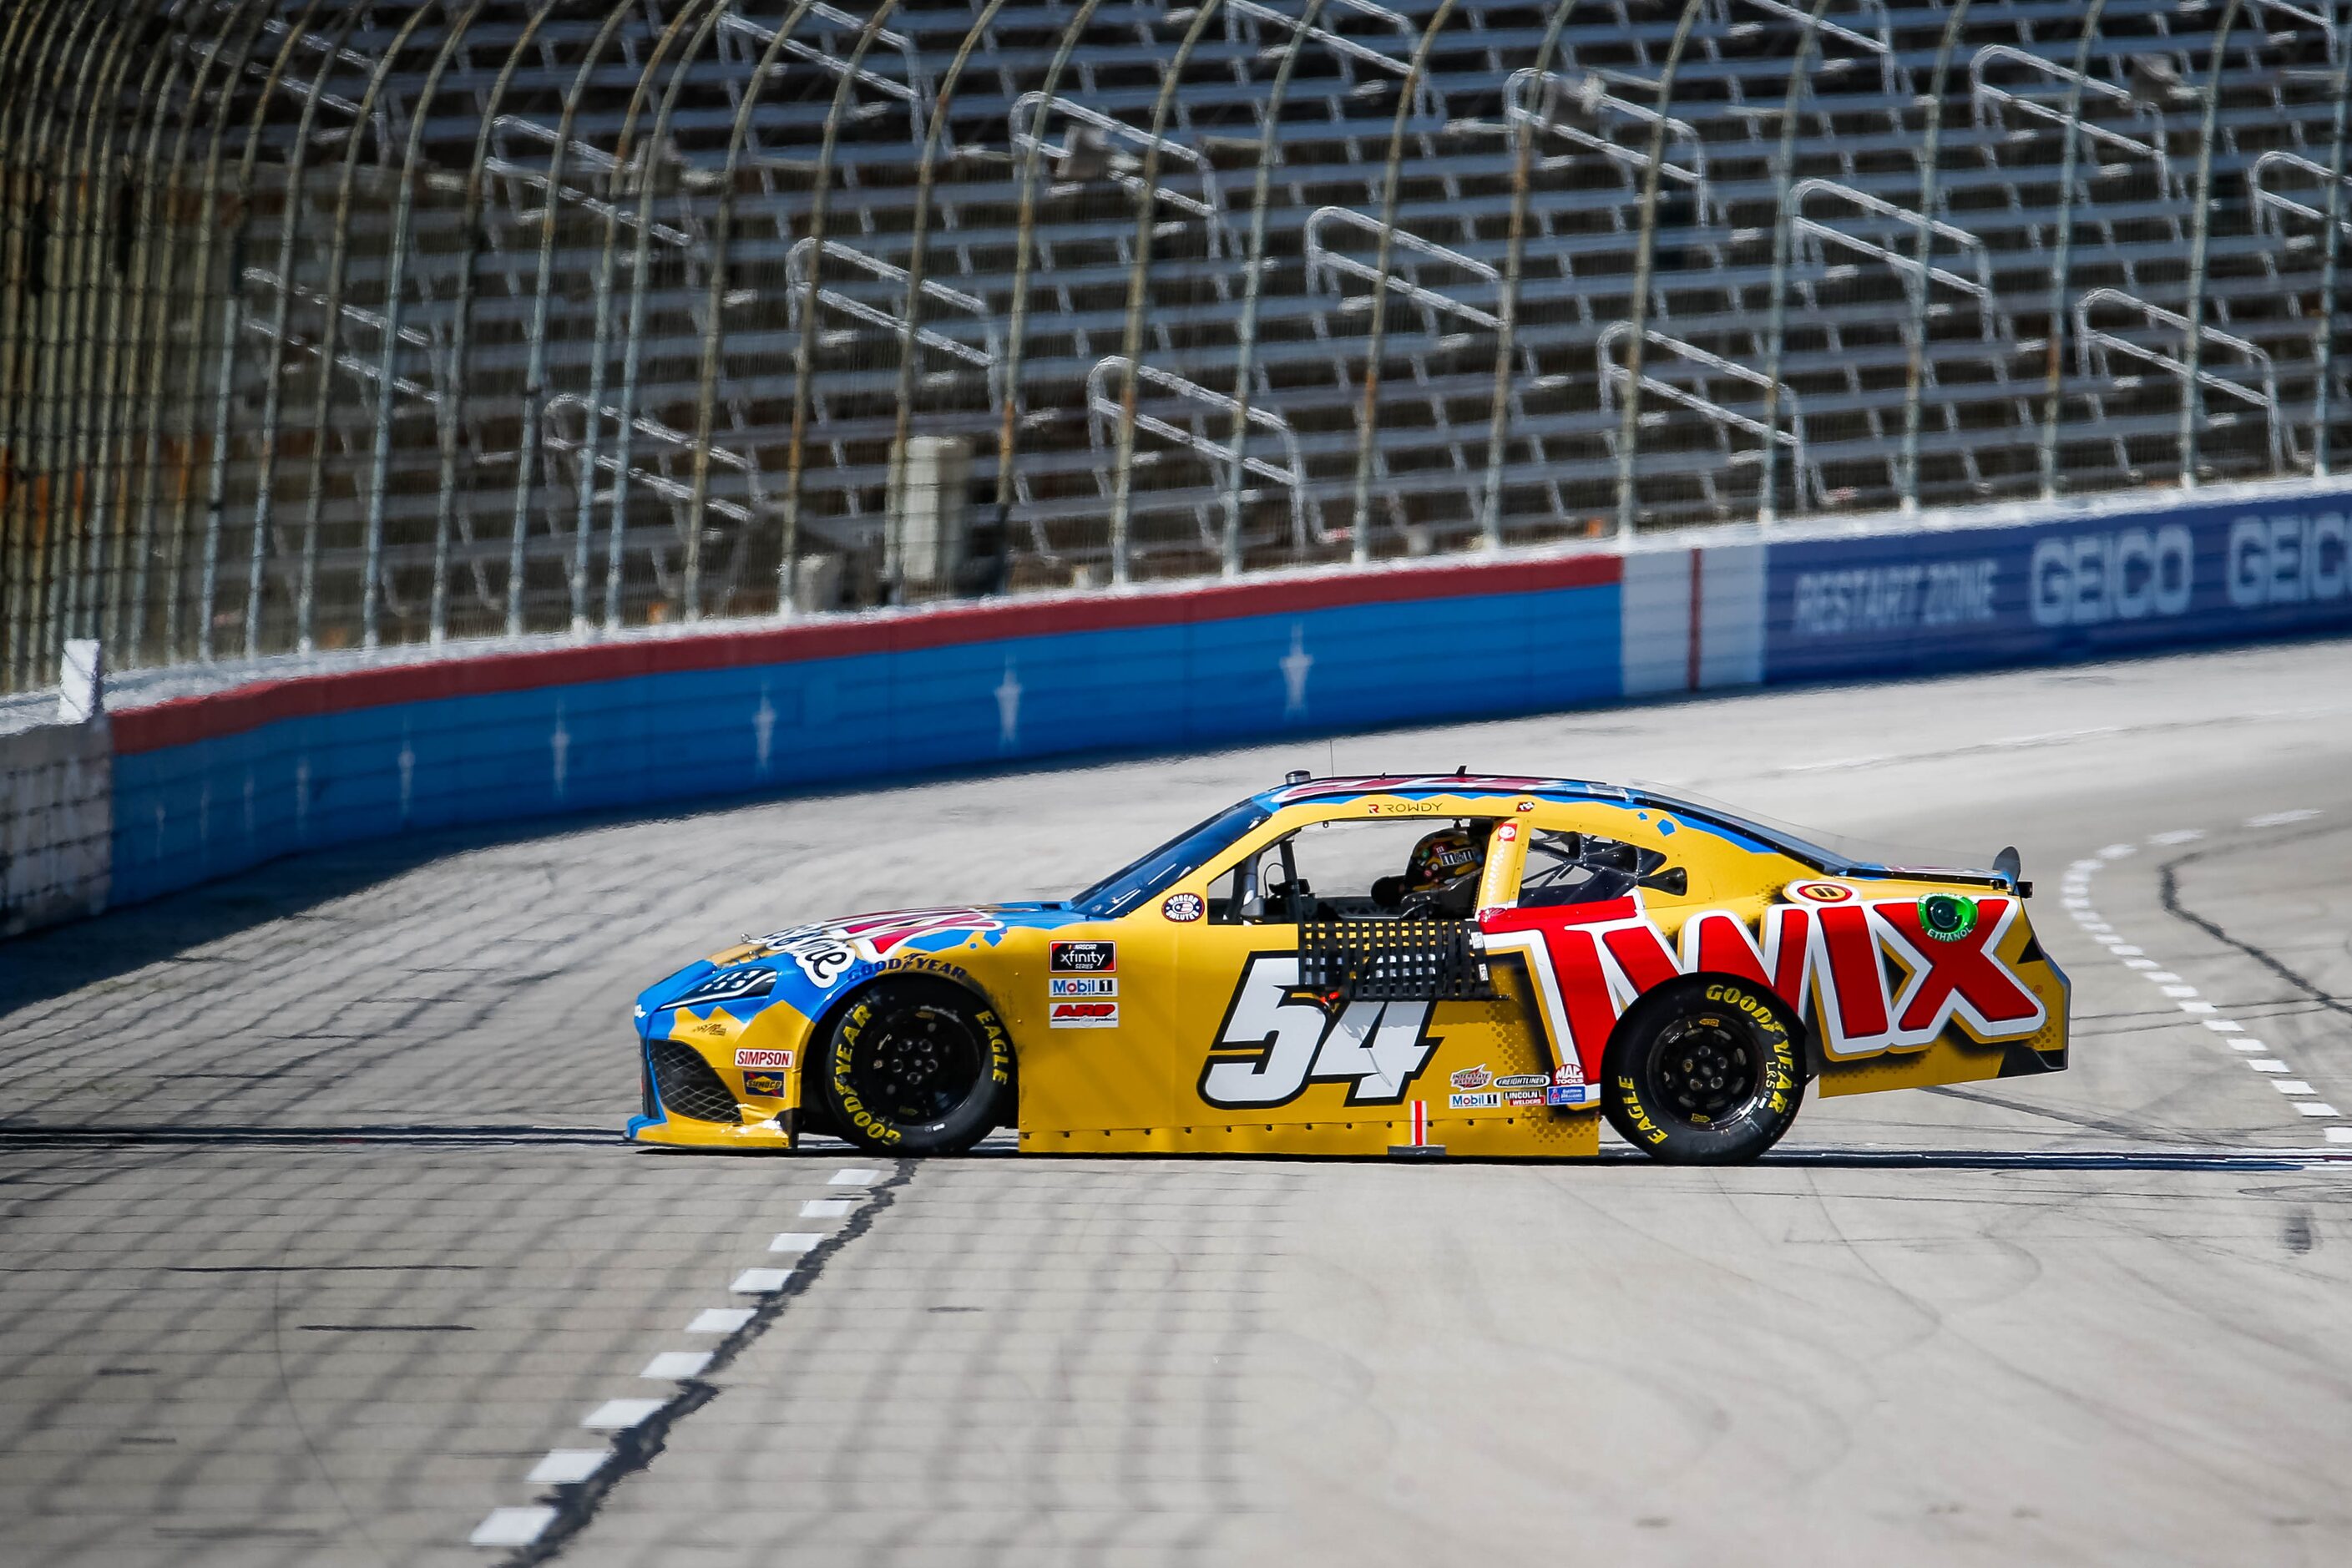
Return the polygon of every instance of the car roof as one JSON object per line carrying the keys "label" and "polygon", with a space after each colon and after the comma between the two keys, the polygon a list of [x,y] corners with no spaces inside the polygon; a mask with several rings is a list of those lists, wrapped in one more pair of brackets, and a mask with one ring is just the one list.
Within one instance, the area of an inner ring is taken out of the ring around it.
{"label": "car roof", "polygon": [[1370,795],[1397,795],[1413,797],[1444,795],[1461,796],[1500,795],[1521,797],[1531,795],[1560,799],[1607,799],[1621,802],[1635,799],[1637,793],[1622,786],[1592,781],[1507,775],[1479,774],[1460,772],[1449,773],[1379,774],[1325,777],[1286,784],[1255,797],[1271,810],[1310,801],[1342,802]]}

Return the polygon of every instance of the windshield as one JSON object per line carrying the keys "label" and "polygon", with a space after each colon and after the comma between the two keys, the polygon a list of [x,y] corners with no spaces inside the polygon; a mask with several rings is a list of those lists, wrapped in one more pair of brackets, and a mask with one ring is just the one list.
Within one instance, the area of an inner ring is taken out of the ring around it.
{"label": "windshield", "polygon": [[1071,899],[1071,907],[1094,918],[1110,918],[1122,913],[1197,868],[1267,818],[1269,810],[1254,799],[1244,801],[1203,821]]}

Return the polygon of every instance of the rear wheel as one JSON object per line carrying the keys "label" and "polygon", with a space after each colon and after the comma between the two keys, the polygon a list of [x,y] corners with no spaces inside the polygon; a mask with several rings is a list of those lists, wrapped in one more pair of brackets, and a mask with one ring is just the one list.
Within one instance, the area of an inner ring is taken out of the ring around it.
{"label": "rear wheel", "polygon": [[841,1134],[870,1152],[904,1154],[954,1153],[969,1149],[995,1126],[1001,1096],[1011,1081],[1013,1060],[1009,1037],[992,1009],[960,987],[937,980],[918,978],[883,982],[862,993],[837,1016],[827,1042],[824,1086]]}
{"label": "rear wheel", "polygon": [[1794,1018],[1789,1006],[1769,991],[1742,981],[1699,974],[1675,981],[1649,992],[1622,1020],[1604,1062],[1604,1109],[1620,1135],[1654,1158],[1670,1163],[1735,1163],[1754,1161],[1776,1143],[1797,1116],[1804,1088]]}

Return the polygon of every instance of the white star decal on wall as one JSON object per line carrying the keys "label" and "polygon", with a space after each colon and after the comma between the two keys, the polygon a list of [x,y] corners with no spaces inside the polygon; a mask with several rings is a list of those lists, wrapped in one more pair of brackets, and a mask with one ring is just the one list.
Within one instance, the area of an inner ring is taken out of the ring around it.
{"label": "white star decal on wall", "polygon": [[1307,689],[1309,673],[1315,661],[1305,649],[1303,622],[1294,623],[1290,651],[1278,663],[1285,680],[1286,694],[1285,718],[1303,718],[1307,712]]}
{"label": "white star decal on wall", "polygon": [[1015,663],[1009,656],[1004,664],[1003,679],[994,689],[1000,718],[1000,749],[1004,752],[1013,751],[1018,746],[1020,706],[1024,689],[1018,679]]}

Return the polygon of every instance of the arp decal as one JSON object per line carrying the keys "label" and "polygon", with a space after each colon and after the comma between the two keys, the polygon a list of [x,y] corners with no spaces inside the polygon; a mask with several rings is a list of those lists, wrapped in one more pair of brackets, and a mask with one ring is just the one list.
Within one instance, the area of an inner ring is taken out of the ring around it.
{"label": "arp decal", "polygon": [[1119,1019],[1118,1004],[1115,1001],[1077,1001],[1063,1000],[1051,1003],[1049,1010],[1049,1026],[1055,1029],[1073,1028],[1117,1028]]}
{"label": "arp decal", "polygon": [[[1556,1061],[1578,1060],[1591,1075],[1622,1010],[1652,987],[1685,973],[1719,973],[1748,981],[1806,1008],[1826,1055],[1837,1060],[1926,1047],[1957,1019],[1976,1039],[1989,1044],[2032,1036],[2048,1020],[2042,1002],[1995,954],[2021,910],[2012,897],[1975,900],[1978,920],[1965,930],[1929,929],[1919,899],[1771,906],[1764,912],[1760,942],[1738,915],[1725,910],[1700,910],[1684,922],[1678,946],[1627,902],[1573,910],[1496,910],[1480,916],[1489,960],[1517,954],[1526,964]],[[1902,972],[1899,989],[1890,989],[1887,958]]]}
{"label": "arp decal", "polygon": [[1219,1030],[1198,1089],[1203,1101],[1221,1108],[1270,1108],[1293,1101],[1311,1082],[1343,1081],[1349,1084],[1347,1104],[1398,1104],[1436,1046],[1426,1031],[1432,1005],[1426,1001],[1355,1001],[1339,1008],[1299,988],[1297,955],[1258,954],[1251,958]]}
{"label": "arp decal", "polygon": [[1049,973],[1055,974],[1111,974],[1117,970],[1116,942],[1108,941],[1055,941],[1049,944]]}

